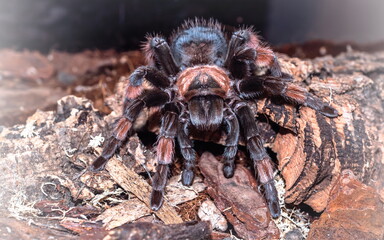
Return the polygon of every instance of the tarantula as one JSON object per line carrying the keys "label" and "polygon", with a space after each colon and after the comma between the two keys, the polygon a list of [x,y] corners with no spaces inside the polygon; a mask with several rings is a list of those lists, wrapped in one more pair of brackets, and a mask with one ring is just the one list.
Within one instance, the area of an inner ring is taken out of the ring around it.
{"label": "tarantula", "polygon": [[242,28],[234,32],[227,42],[222,26],[216,21],[195,19],[187,21],[170,37],[169,44],[163,37],[152,35],[148,37],[143,49],[149,65],[139,67],[130,75],[123,106],[123,113],[116,123],[112,135],[106,143],[101,154],[90,166],[90,171],[100,171],[132,131],[132,127],[140,112],[147,108],[158,108],[162,115],[161,125],[157,143],[157,168],[152,182],[151,207],[155,211],[161,207],[169,169],[175,150],[175,139],[177,139],[185,162],[182,174],[182,183],[188,187],[193,183],[195,166],[197,155],[193,147],[193,141],[188,137],[192,128],[206,133],[223,129],[227,135],[223,157],[223,173],[228,179],[234,175],[235,167],[235,158],[238,147],[239,135],[243,134],[248,151],[264,193],[271,215],[275,218],[281,214],[277,193],[273,180],[273,169],[271,160],[265,149],[256,123],[255,114],[248,105],[248,101],[256,101],[261,98],[270,97],[281,97],[290,103],[309,107],[328,117],[338,117],[338,112],[303,88],[292,83],[292,76],[282,72],[276,56],[270,48],[261,42],[252,28]]}

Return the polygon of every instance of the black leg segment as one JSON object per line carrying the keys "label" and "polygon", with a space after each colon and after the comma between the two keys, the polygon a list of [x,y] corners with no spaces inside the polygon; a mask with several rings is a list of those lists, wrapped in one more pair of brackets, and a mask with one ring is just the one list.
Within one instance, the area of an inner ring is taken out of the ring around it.
{"label": "black leg segment", "polygon": [[179,72],[179,68],[176,64],[174,58],[172,54],[169,46],[165,39],[164,39],[160,37],[155,37],[151,39],[150,45],[154,52],[154,56],[155,58],[167,75],[171,75],[174,76]]}
{"label": "black leg segment", "polygon": [[155,86],[159,88],[164,89],[170,86],[170,81],[166,75],[162,72],[159,70],[152,67],[144,66],[142,66],[138,68],[129,76],[129,81],[132,86],[141,86],[143,82],[144,78]]}
{"label": "black leg segment", "polygon": [[251,110],[246,104],[239,103],[235,108],[241,126],[243,130],[244,137],[246,138],[247,146],[250,156],[254,164],[255,171],[257,171],[258,178],[260,183],[263,187],[266,200],[271,214],[274,219],[280,216],[280,208],[278,196],[273,180],[273,169],[271,164],[271,160],[266,151],[263,145],[263,141],[259,133],[255,120],[254,115]]}
{"label": "black leg segment", "polygon": [[225,129],[227,136],[224,153],[223,155],[224,161],[223,172],[225,177],[228,178],[232,177],[234,175],[235,167],[235,158],[237,151],[240,131],[240,127],[236,116],[230,109],[226,109],[224,113],[224,123],[226,128]]}
{"label": "black leg segment", "polygon": [[194,171],[196,159],[196,153],[194,149],[193,148],[193,143],[189,137],[188,134],[188,128],[190,124],[190,123],[187,116],[189,114],[185,114],[183,118],[183,114],[180,118],[178,130],[178,141],[180,146],[180,150],[185,161],[184,163],[184,167],[182,175],[182,181],[183,185],[188,186],[192,185],[194,177]]}

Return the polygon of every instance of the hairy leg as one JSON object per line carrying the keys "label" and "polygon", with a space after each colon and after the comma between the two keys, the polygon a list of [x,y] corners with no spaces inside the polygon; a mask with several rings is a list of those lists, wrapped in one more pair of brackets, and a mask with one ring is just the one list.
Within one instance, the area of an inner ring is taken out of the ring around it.
{"label": "hairy leg", "polygon": [[126,100],[123,107],[123,115],[116,123],[111,137],[107,140],[102,152],[100,156],[96,159],[93,162],[89,167],[89,171],[99,171],[103,170],[107,162],[114,154],[121,144],[127,137],[135,120],[144,107],[150,107],[161,106],[165,104],[169,99],[169,95],[167,93],[160,90],[149,90],[143,92],[140,97],[132,101]]}
{"label": "hairy leg", "polygon": [[225,62],[225,65],[231,72],[235,77],[241,79],[248,76],[252,76],[253,72],[258,68],[268,67],[271,75],[275,77],[282,77],[283,73],[282,73],[280,65],[276,56],[274,52],[270,48],[260,41],[256,33],[250,28],[246,28],[237,31],[233,34],[229,43],[227,54]]}
{"label": "hairy leg", "polygon": [[151,67],[146,66],[142,66],[138,68],[130,75],[129,79],[129,83],[131,87],[132,86],[136,87],[141,86],[144,80],[145,79],[155,86],[159,88],[164,89],[170,86],[170,81],[166,75],[158,69]]}
{"label": "hairy leg", "polygon": [[262,96],[270,97],[275,96],[281,96],[287,101],[292,103],[309,107],[315,110],[328,117],[338,117],[338,111],[331,106],[307,91],[306,89],[288,81],[287,79],[268,76],[254,76],[238,82],[237,87],[241,97],[244,98],[256,98]]}
{"label": "hairy leg", "polygon": [[260,183],[264,189],[264,194],[271,214],[274,219],[280,216],[280,208],[279,201],[276,188],[275,187],[273,179],[273,169],[271,160],[265,149],[263,145],[263,140],[260,135],[255,120],[254,115],[249,107],[244,103],[239,102],[235,106],[235,111],[238,117],[241,126],[243,130],[243,133],[246,139],[247,147],[251,158],[254,164],[255,171],[257,171],[258,178]]}
{"label": "hairy leg", "polygon": [[172,111],[166,111],[163,116],[157,146],[157,160],[158,164],[154,178],[153,177],[151,199],[150,203],[152,210],[158,210],[161,206],[163,202],[164,190],[166,185],[169,169],[169,164],[173,163],[173,158],[175,146],[174,142],[177,132],[178,120],[178,116],[176,112]]}
{"label": "hairy leg", "polygon": [[146,54],[147,60],[156,64],[168,75],[174,76],[179,72],[179,68],[175,62],[174,58],[172,54],[169,46],[165,39],[159,36],[151,36],[147,38],[147,42],[144,46],[144,51]]}
{"label": "hairy leg", "polygon": [[178,141],[180,146],[180,150],[185,161],[182,176],[182,181],[183,185],[188,186],[192,185],[194,177],[194,171],[197,154],[193,148],[193,143],[189,137],[188,134],[188,128],[190,124],[189,117],[188,119],[189,114],[185,113],[183,114],[182,114],[179,121],[178,134]]}
{"label": "hairy leg", "polygon": [[229,178],[233,176],[234,175],[235,165],[235,158],[237,151],[239,138],[240,128],[236,115],[231,111],[231,110],[227,109],[224,112],[224,121],[226,128],[225,130],[227,134],[227,138],[226,140],[224,154],[223,153],[224,161],[223,172],[225,177]]}

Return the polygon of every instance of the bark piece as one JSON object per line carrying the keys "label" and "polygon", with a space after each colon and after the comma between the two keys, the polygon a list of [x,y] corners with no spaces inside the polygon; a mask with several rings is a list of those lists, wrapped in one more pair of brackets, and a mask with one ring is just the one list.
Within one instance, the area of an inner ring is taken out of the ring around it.
{"label": "bark piece", "polygon": [[216,231],[212,231],[211,235],[211,239],[214,240],[228,240],[233,239],[233,235],[229,233],[225,233]]}
{"label": "bark piece", "polygon": [[[294,71],[298,69],[304,74],[294,74],[297,82],[304,81],[309,84],[309,89],[313,91],[326,102],[330,102],[340,113],[340,117],[332,119],[327,118],[311,109],[302,107],[297,111],[291,111],[286,107],[278,108],[265,102],[258,106],[259,111],[264,112],[273,121],[281,126],[275,140],[271,146],[279,161],[279,167],[286,183],[285,202],[297,205],[304,202],[320,213],[326,206],[330,192],[335,185],[342,169],[351,169],[362,182],[373,185],[379,189],[383,189],[384,181],[380,177],[383,173],[383,135],[383,113],[384,99],[381,95],[380,87],[384,78],[384,63],[380,60],[384,54],[371,55],[351,52],[334,58],[328,57],[318,58],[311,61],[304,61],[296,59],[283,59],[295,64],[285,64],[288,71]],[[295,126],[293,130],[290,126]]]}
{"label": "bark piece", "polygon": [[[108,209],[98,216],[96,220],[102,220],[105,225],[105,229],[109,230],[122,225],[129,222],[132,222],[139,219],[152,213],[152,211],[148,208],[146,204],[138,199],[132,199],[118,204],[118,205]],[[179,180],[181,175],[178,175],[171,178],[168,182],[166,190],[166,199],[167,203],[171,206],[175,206],[182,203],[192,200],[199,196],[197,194],[205,189],[205,185],[200,178],[196,178],[192,186],[190,187],[186,187],[181,184]],[[178,219],[173,219],[176,221]]]}
{"label": "bark piece", "polygon": [[117,239],[137,240],[135,239],[150,240],[154,239],[163,240],[179,240],[192,239],[201,240],[210,239],[210,233],[211,233],[209,224],[206,222],[191,222],[176,224],[169,225],[165,225],[143,222],[138,223],[127,224],[120,227],[109,232],[109,234],[105,237],[108,239]]}
{"label": "bark piece", "polygon": [[79,206],[71,206],[73,207],[68,206],[73,204],[71,203],[66,202],[63,200],[43,200],[34,204],[33,207],[40,210],[43,216],[48,217],[83,217],[87,216],[90,217],[100,214],[100,210],[95,208],[95,207],[89,205]]}
{"label": "bark piece", "polygon": [[227,222],[225,218],[212,201],[208,200],[205,200],[201,205],[198,211],[198,215],[201,220],[210,222],[212,226],[212,228],[223,232],[227,230],[228,226]]}
{"label": "bark piece", "polygon": [[200,177],[196,177],[194,180],[193,184],[189,187],[182,185],[181,180],[181,175],[176,175],[178,176],[174,176],[169,179],[166,188],[166,195],[167,201],[170,205],[175,206],[182,203],[192,200],[198,197],[198,194],[206,189],[206,187],[203,181]]}
{"label": "bark piece", "polygon": [[236,232],[241,238],[250,239],[279,239],[279,232],[271,218],[263,196],[257,190],[257,183],[251,172],[242,166],[238,165],[236,167],[235,174],[232,178],[228,179],[223,176],[222,165],[211,153],[206,152],[200,157],[199,167],[205,178],[205,181],[208,186],[207,191],[214,201],[219,210],[225,215],[229,222],[233,225]]}
{"label": "bark piece", "polygon": [[150,214],[151,212],[150,210],[144,203],[137,199],[132,199],[119,204],[119,205],[113,207],[106,210],[100,215],[96,219],[96,221],[100,220],[104,223],[104,227],[108,230],[118,227],[126,223],[131,222],[137,219]]}
{"label": "bark piece", "polygon": [[41,240],[55,239],[60,240],[75,239],[79,238],[69,233],[61,231],[64,229],[49,229],[25,222],[17,219],[1,217],[0,220],[0,239],[5,240],[13,240],[17,239],[28,240],[43,239]]}
{"label": "bark piece", "polygon": [[365,185],[358,181],[356,177],[351,171],[345,170],[332,191],[330,201],[324,213],[321,215],[320,219],[315,221],[312,225],[307,240],[322,239],[383,239],[384,235],[384,203],[380,198],[379,194],[372,188]]}
{"label": "bark piece", "polygon": [[[5,166],[0,177],[0,187],[2,190],[0,194],[0,209],[7,209],[22,205],[32,205],[36,202],[46,199],[67,200],[78,195],[80,186],[76,185],[72,178],[79,172],[70,164],[77,161],[75,152],[86,150],[90,137],[89,134],[101,134],[101,128],[106,124],[92,107],[89,101],[72,96],[68,96],[59,101],[59,108],[57,113],[53,112],[44,112],[38,111],[29,118],[26,125],[17,125],[11,128],[3,128],[0,134],[0,150],[1,154],[0,161],[1,165]],[[89,199],[93,197],[93,193],[85,188],[78,197],[81,199]],[[79,117],[85,114],[87,116],[86,120],[79,124]],[[88,153],[88,158],[92,159],[93,155]],[[50,186],[56,186],[51,188],[45,189]]]}
{"label": "bark piece", "polygon": [[109,231],[103,228],[101,222],[89,222],[77,219],[65,219],[60,223],[65,227],[80,234],[80,239],[86,240],[101,239],[109,239],[113,240],[116,239],[137,240],[135,239],[150,240],[154,239],[163,240],[179,240],[192,239],[201,240],[210,239],[210,235],[211,233],[209,224],[206,222],[188,222],[177,224],[166,225],[146,222],[128,223]]}
{"label": "bark piece", "polygon": [[82,240],[83,239],[102,239],[108,234],[108,230],[107,230],[103,227],[103,223],[101,221],[97,222],[92,222],[87,220],[76,218],[65,218],[60,221],[60,225],[67,229],[71,230],[71,231],[80,235]]}
{"label": "bark piece", "polygon": [[[136,173],[128,168],[122,163],[115,158],[111,158],[107,164],[106,167],[112,178],[125,190],[132,193],[142,201],[150,208],[150,200],[151,188],[149,184]],[[165,201],[158,211],[154,212],[164,223],[169,224],[182,223],[182,219],[178,215],[174,208]]]}

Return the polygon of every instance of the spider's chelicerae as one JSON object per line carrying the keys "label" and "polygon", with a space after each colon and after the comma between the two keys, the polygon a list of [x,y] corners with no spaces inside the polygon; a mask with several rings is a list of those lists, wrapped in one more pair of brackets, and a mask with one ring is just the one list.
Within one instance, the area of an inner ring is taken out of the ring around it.
{"label": "spider's chelicerae", "polygon": [[280,215],[280,208],[276,190],[273,180],[273,169],[270,158],[265,149],[256,123],[255,114],[246,103],[267,97],[281,97],[290,103],[309,107],[328,117],[337,117],[337,111],[303,88],[292,83],[292,76],[282,72],[276,56],[272,50],[260,41],[258,37],[251,28],[243,28],[233,33],[229,41],[227,41],[221,25],[213,20],[206,21],[198,19],[184,23],[173,35],[168,42],[160,36],[148,36],[144,49],[149,65],[139,67],[130,76],[125,96],[122,115],[117,122],[112,135],[106,143],[101,155],[89,166],[92,171],[100,171],[130,133],[133,125],[140,112],[146,108],[159,108],[162,115],[161,125],[157,145],[157,171],[153,179],[153,187],[150,204],[153,210],[158,210],[162,204],[170,164],[172,163],[175,150],[175,139],[179,142],[180,150],[185,162],[182,174],[182,183],[189,187],[193,182],[195,165],[197,156],[189,135],[191,128],[208,133],[224,129],[227,136],[223,156],[223,173],[228,179],[234,175],[235,167],[235,159],[240,134],[243,134],[250,157],[253,162],[260,183],[264,189],[264,193],[271,215],[276,218]]}

